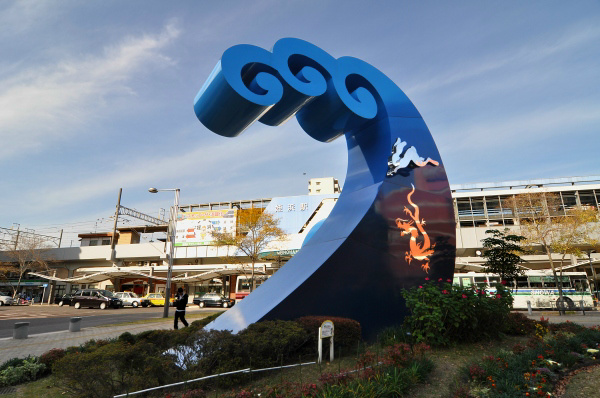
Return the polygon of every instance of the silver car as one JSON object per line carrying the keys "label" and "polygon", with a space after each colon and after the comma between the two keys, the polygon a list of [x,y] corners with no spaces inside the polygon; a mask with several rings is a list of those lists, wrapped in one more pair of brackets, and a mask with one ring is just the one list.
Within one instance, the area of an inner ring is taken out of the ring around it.
{"label": "silver car", "polygon": [[13,304],[13,300],[11,296],[3,292],[0,292],[0,306],[7,305],[11,305]]}
{"label": "silver car", "polygon": [[121,299],[123,303],[124,306],[131,306],[134,308],[140,307],[141,303],[141,299],[136,293],[130,292],[119,292],[115,293],[116,297]]}

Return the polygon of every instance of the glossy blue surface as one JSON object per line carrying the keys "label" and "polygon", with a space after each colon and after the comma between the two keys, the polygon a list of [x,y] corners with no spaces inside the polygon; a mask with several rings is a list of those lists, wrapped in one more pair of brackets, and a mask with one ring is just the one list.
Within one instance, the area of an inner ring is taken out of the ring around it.
{"label": "glossy blue surface", "polygon": [[365,337],[371,338],[384,327],[401,323],[406,311],[401,294],[402,289],[422,283],[425,277],[447,279],[453,276],[455,252],[455,228],[451,195],[443,163],[427,126],[410,100],[391,80],[371,65],[352,57],[334,58],[316,46],[298,39],[285,38],[278,41],[271,52],[251,45],[238,45],[227,50],[196,97],[194,107],[198,119],[213,132],[228,137],[235,137],[256,120],[268,125],[279,125],[295,115],[305,132],[319,141],[329,142],[345,134],[348,148],[348,169],[343,191],[331,214],[291,260],[257,290],[207,327],[238,331],[259,320],[276,319],[292,319],[307,315],[341,316],[356,319],[361,323]]}

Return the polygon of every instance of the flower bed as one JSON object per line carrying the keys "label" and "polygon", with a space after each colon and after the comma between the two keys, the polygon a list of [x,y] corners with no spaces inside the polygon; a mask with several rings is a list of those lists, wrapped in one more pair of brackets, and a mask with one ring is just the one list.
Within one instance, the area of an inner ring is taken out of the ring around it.
{"label": "flower bed", "polygon": [[463,369],[463,378],[466,383],[455,391],[453,397],[457,398],[478,397],[550,397],[558,381],[571,371],[580,367],[592,365],[598,363],[598,346],[600,342],[600,328],[586,328],[582,326],[567,323],[549,326],[547,320],[542,319],[536,323],[534,335],[528,342],[526,347],[521,345],[515,345],[511,351],[503,350],[491,356],[487,356],[476,362],[470,364]]}

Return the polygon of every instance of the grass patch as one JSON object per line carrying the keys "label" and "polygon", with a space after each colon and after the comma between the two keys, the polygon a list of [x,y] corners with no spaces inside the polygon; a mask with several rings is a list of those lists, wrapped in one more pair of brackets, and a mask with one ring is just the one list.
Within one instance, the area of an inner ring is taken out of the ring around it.
{"label": "grass patch", "polygon": [[57,386],[56,381],[52,375],[39,380],[12,387],[16,389],[16,392],[2,395],[2,398],[37,398],[41,397],[48,398],[65,398],[64,391]]}

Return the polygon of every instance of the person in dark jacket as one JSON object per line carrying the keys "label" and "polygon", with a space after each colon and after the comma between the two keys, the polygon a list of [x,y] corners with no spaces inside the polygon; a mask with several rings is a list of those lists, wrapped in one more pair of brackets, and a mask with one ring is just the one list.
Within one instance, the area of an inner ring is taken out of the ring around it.
{"label": "person in dark jacket", "polygon": [[178,321],[180,318],[185,327],[187,327],[188,323],[185,319],[185,314],[186,308],[188,301],[188,295],[184,292],[183,288],[179,287],[177,291],[175,298],[175,305],[176,309],[174,319],[174,329],[178,329]]}

